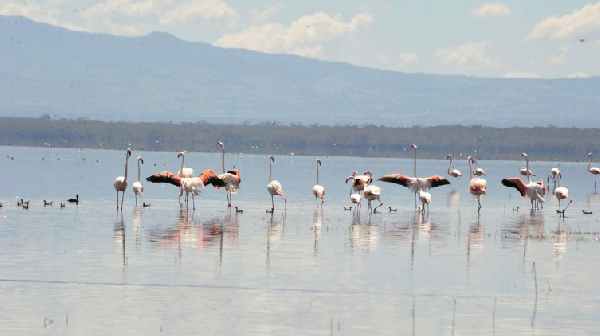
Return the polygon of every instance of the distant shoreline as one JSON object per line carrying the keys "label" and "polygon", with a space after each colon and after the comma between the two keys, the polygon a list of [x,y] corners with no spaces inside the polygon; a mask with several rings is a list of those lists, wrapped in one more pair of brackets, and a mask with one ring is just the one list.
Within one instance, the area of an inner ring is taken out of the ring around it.
{"label": "distant shoreline", "polygon": [[521,152],[527,152],[531,158],[537,161],[586,161],[588,152],[600,153],[600,128],[586,128],[534,127],[530,128],[499,128],[479,126],[461,126],[457,125],[422,127],[418,126],[398,128],[369,125],[340,125],[336,126],[291,124],[285,125],[266,123],[255,125],[229,124],[211,124],[203,122],[187,123],[109,122],[93,120],[0,117],[0,145],[7,146],[106,149],[122,149],[127,147],[149,151],[165,151],[221,152],[216,141],[224,141],[228,153],[261,154],[282,154],[304,156],[328,156],[412,158],[411,143],[419,145],[419,159],[444,159],[447,154],[467,156],[471,155],[483,160],[520,160]]}

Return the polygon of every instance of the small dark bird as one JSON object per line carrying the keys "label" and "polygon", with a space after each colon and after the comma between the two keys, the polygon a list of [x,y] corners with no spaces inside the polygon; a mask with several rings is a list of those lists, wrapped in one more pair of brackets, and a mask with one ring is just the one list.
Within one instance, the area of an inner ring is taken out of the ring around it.
{"label": "small dark bird", "polygon": [[270,210],[268,209],[267,208],[266,213],[273,213],[274,210]]}
{"label": "small dark bird", "polygon": [[592,214],[592,211],[590,211],[582,210],[583,214]]}
{"label": "small dark bird", "polygon": [[3,206],[3,205],[4,204],[0,203],[0,208],[4,207]]}
{"label": "small dark bird", "polygon": [[151,205],[152,204],[143,202],[143,207],[150,207]]}
{"label": "small dark bird", "polygon": [[79,198],[77,193],[76,198],[71,198],[67,200],[68,202],[73,203],[77,203],[78,205],[79,201]]}
{"label": "small dark bird", "polygon": [[22,206],[23,208],[24,209],[29,209],[29,202],[25,203],[24,202]]}
{"label": "small dark bird", "polygon": [[396,212],[397,211],[397,207],[396,209],[392,209],[392,207],[388,207],[390,212]]}
{"label": "small dark bird", "polygon": [[44,200],[44,206],[51,206],[53,205],[53,201],[47,202],[49,201]]}
{"label": "small dark bird", "polygon": [[586,39],[582,38],[578,41],[583,42],[585,42],[585,40]]}
{"label": "small dark bird", "polygon": [[237,205],[235,208],[236,213],[243,213],[243,210],[242,209],[238,209]]}
{"label": "small dark bird", "polygon": [[66,203],[62,203],[60,204],[61,208],[65,208],[66,205],[64,204]]}
{"label": "small dark bird", "polygon": [[345,211],[349,211],[352,210],[352,207],[343,207]]}
{"label": "small dark bird", "polygon": [[518,211],[519,209],[519,207],[514,208],[511,210],[515,211]]}

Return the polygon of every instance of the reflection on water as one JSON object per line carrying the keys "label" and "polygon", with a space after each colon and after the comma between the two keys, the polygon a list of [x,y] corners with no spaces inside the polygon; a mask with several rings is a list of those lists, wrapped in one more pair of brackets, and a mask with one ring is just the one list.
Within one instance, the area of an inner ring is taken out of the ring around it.
{"label": "reflection on water", "polygon": [[379,236],[379,227],[373,219],[376,214],[368,213],[364,219],[360,216],[353,216],[349,228],[349,244],[348,248],[351,250],[357,249],[367,251],[376,249]]}
{"label": "reflection on water", "polygon": [[270,269],[271,261],[271,249],[279,244],[284,234],[285,228],[285,216],[281,215],[277,215],[273,213],[268,214],[267,240],[266,247],[266,265],[267,269]]}
{"label": "reflection on water", "polygon": [[596,204],[600,203],[600,194],[594,193],[590,193],[592,194],[588,194],[587,199],[587,203],[590,204]]}
{"label": "reflection on water", "polygon": [[446,193],[447,204],[447,207],[455,206],[456,205],[460,202],[461,194],[460,190],[456,190],[454,189]]}

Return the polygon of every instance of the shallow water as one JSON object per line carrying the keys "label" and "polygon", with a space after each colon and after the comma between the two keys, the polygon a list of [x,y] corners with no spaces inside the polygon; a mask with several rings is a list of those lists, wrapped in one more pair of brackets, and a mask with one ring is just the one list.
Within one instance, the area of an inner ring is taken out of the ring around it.
{"label": "shallow water", "polygon": [[[377,214],[368,214],[365,203],[359,217],[342,208],[349,205],[349,186],[343,182],[354,171],[371,170],[376,177],[391,173],[413,174],[412,160],[321,157],[320,182],[326,189],[325,206],[318,209],[311,190],[315,182],[316,157],[276,156],[272,176],[281,182],[288,202],[284,213],[282,199],[275,199],[275,214],[266,213],[272,202],[266,190],[269,171],[268,156],[226,156],[226,167],[236,166],[242,173],[241,191],[233,197],[233,205],[245,210],[240,215],[228,209],[224,193],[207,187],[196,199],[196,210],[180,210],[175,186],[144,183],[144,194],[139,202],[151,203],[151,207],[136,207],[131,184],[137,177],[136,156],[143,155],[142,178],[160,170],[178,171],[177,153],[133,152],[129,167],[129,184],[123,212],[116,212],[116,194],[111,184],[116,176],[124,174],[124,151],[0,147],[0,169],[4,172],[0,194],[0,300],[0,334],[144,335],[153,334],[285,335],[444,334],[587,334],[595,332],[599,323],[600,271],[592,261],[598,251],[600,196],[594,194],[594,177],[587,172],[587,163],[561,163],[562,185],[569,188],[573,201],[562,220],[556,212],[558,202],[548,194],[544,210],[531,212],[529,201],[499,183],[502,178],[517,176],[523,161],[480,161],[488,182],[488,194],[484,196],[481,214],[477,215],[477,201],[467,192],[468,178],[450,179],[453,184],[433,189],[430,213],[422,215],[414,209],[414,196],[404,187],[380,182],[384,205]],[[197,173],[209,167],[220,172],[221,158],[219,154],[187,153],[186,166],[195,168]],[[447,160],[421,160],[418,167],[420,176],[445,175]],[[531,162],[531,168],[539,177],[548,174],[554,162]],[[19,198],[31,199],[29,211],[16,206]],[[80,205],[58,205],[79,193]],[[467,160],[453,162],[465,175],[468,171]],[[53,206],[43,207],[43,199],[55,201]],[[592,215],[583,215],[581,209],[594,211]],[[387,206],[398,209],[389,213]]]}

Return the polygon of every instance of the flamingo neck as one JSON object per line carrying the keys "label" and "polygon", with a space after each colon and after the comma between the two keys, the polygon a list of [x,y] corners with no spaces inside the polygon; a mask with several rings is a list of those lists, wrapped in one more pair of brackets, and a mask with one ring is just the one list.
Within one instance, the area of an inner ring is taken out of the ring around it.
{"label": "flamingo neck", "polygon": [[137,182],[140,182],[141,169],[140,168],[140,160],[138,160],[138,173]]}
{"label": "flamingo neck", "polygon": [[184,160],[184,154],[181,155],[182,158],[181,165],[179,173],[179,177],[182,178],[183,176]]}
{"label": "flamingo neck", "polygon": [[589,156],[590,158],[588,165],[588,171],[591,171],[590,166],[591,168],[592,159],[592,155]]}
{"label": "flamingo neck", "polygon": [[415,155],[414,162],[414,175],[416,179],[417,176],[417,148],[414,148]]}
{"label": "flamingo neck", "polygon": [[319,185],[319,165],[317,162],[317,177],[316,184]]}
{"label": "flamingo neck", "polygon": [[127,181],[128,173],[128,165],[129,155],[130,154],[126,153],[126,158],[125,171],[124,175],[125,181]]}
{"label": "flamingo neck", "polygon": [[270,159],[269,169],[270,167],[269,180],[269,184],[272,180],[272,162]]}
{"label": "flamingo neck", "polygon": [[223,148],[222,159],[222,165],[223,173],[227,172],[225,170],[225,161],[224,163],[225,155],[225,148],[223,144],[222,148],[223,146],[222,150]]}
{"label": "flamingo neck", "polygon": [[472,163],[470,159],[468,160],[469,164],[470,180],[473,179],[473,169],[471,165]]}
{"label": "flamingo neck", "polygon": [[452,173],[451,172],[452,158],[450,155],[449,161],[450,160],[448,168],[448,174]]}

